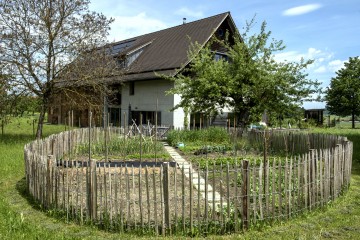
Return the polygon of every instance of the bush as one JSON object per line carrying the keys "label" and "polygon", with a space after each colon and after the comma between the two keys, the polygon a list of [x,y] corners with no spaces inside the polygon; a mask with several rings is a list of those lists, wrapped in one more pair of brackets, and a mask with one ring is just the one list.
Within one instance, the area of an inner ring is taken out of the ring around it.
{"label": "bush", "polygon": [[169,144],[170,145],[175,146],[180,142],[203,142],[222,143],[226,143],[230,142],[230,137],[226,129],[217,127],[211,127],[213,128],[209,128],[198,130],[173,130],[168,133],[167,140]]}

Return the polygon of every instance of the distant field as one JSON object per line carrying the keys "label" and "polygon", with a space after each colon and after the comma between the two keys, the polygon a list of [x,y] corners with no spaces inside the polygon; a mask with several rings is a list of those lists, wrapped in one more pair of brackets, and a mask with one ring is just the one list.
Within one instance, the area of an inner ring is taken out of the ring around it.
{"label": "distant field", "polygon": [[[20,119],[13,119],[4,129],[4,135],[0,135],[0,239],[126,239],[139,238],[139,236],[127,234],[110,233],[99,230],[96,226],[81,226],[71,223],[66,223],[64,219],[56,217],[54,213],[42,211],[38,205],[29,200],[25,194],[24,176],[23,145],[33,139],[32,121],[36,117],[28,116]],[[335,134],[344,135],[354,142],[354,155],[351,187],[348,193],[334,202],[329,204],[327,208],[300,216],[287,222],[280,222],[273,225],[266,225],[260,230],[253,229],[245,233],[211,237],[218,239],[359,239],[360,233],[360,125],[356,130],[350,129],[352,123],[342,122],[336,128],[318,128],[310,130],[312,131],[327,134]],[[59,132],[64,130],[64,126],[45,125],[44,130],[45,135]]]}

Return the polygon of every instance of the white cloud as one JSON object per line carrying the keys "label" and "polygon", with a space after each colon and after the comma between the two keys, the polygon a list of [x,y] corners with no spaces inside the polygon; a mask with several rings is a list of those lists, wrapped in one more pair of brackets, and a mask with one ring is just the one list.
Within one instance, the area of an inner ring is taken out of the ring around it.
{"label": "white cloud", "polygon": [[333,53],[328,52],[320,50],[320,49],[313,48],[309,48],[306,52],[291,51],[280,53],[275,55],[275,60],[280,61],[295,61],[295,62],[299,61],[303,58],[304,60],[311,59],[315,61],[314,65],[315,64],[319,64],[328,61],[333,57]]}
{"label": "white cloud", "polygon": [[309,48],[306,52],[290,51],[277,54],[273,57],[277,61],[299,62],[302,58],[305,60],[310,59],[314,60],[313,64],[309,65],[307,70],[311,75],[315,79],[321,79],[326,84],[329,80],[335,73],[337,71],[344,66],[344,61],[338,59],[334,59],[334,54],[325,50],[322,50],[314,48]]}
{"label": "white cloud", "polygon": [[308,57],[312,59],[316,57],[322,53],[321,50],[320,50],[313,48],[309,48],[308,51],[307,56],[308,54]]}
{"label": "white cloud", "polygon": [[325,66],[321,66],[314,70],[315,73],[324,73],[328,70],[327,69]]}
{"label": "white cloud", "polygon": [[302,54],[296,51],[286,51],[288,52],[279,53],[274,56],[275,60],[278,61],[282,62],[283,61],[300,61],[304,56],[304,54]]}
{"label": "white cloud", "polygon": [[176,15],[179,15],[183,17],[187,17],[200,18],[204,17],[204,13],[201,11],[195,11],[190,9],[186,7],[183,7],[181,8],[176,11],[175,12]]}
{"label": "white cloud", "polygon": [[331,61],[328,63],[329,69],[333,71],[334,72],[338,71],[339,70],[343,67],[344,67],[344,65],[345,61],[338,60],[334,60],[332,61]]}
{"label": "white cloud", "polygon": [[112,23],[110,34],[108,38],[111,41],[117,41],[149,33],[167,28],[168,26],[163,22],[157,19],[152,18],[147,16],[146,12],[143,12],[133,16],[111,16],[116,20]]}
{"label": "white cloud", "polygon": [[325,58],[321,57],[316,60],[320,63],[321,63],[325,61]]}
{"label": "white cloud", "polygon": [[281,13],[285,16],[293,16],[306,14],[310,12],[314,11],[322,7],[322,5],[318,4],[306,4],[308,5],[304,5],[288,9],[282,12],[284,13]]}

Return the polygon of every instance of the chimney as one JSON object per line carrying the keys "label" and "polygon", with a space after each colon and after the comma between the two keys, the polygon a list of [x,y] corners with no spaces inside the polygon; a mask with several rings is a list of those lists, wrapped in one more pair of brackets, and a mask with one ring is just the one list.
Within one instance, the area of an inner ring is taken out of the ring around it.
{"label": "chimney", "polygon": [[183,24],[186,24],[186,18],[183,18]]}

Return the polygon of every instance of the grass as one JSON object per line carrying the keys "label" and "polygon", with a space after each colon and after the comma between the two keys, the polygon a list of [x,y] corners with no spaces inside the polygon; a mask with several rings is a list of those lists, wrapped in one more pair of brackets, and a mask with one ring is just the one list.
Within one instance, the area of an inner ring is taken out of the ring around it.
{"label": "grass", "polygon": [[[38,204],[31,201],[26,194],[24,180],[23,145],[33,139],[32,125],[28,122],[34,117],[30,116],[22,119],[13,119],[11,123],[5,127],[5,134],[0,137],[0,239],[110,239],[149,238],[149,236],[140,237],[136,235],[105,232],[100,230],[95,226],[82,226],[71,223],[67,223],[62,219],[50,217],[51,213],[42,211]],[[354,158],[351,187],[347,194],[343,196],[323,209],[303,215],[286,222],[279,222],[272,225],[267,225],[260,229],[253,229],[244,233],[221,236],[212,236],[208,238],[219,239],[359,239],[360,233],[360,129],[329,128],[331,129],[314,129],[313,131],[324,133],[346,135],[354,144]],[[55,126],[45,125],[44,136],[65,130],[63,126]],[[170,239],[184,238],[175,236]]]}
{"label": "grass", "polygon": [[[155,159],[155,157],[160,161],[170,161],[171,159],[170,155],[166,152],[161,142],[154,142],[151,138],[146,137],[140,145],[140,140],[138,137],[124,139],[117,136],[113,136],[107,144],[108,154],[108,160],[139,160],[140,158],[145,159]],[[102,140],[101,142],[97,143],[92,143],[91,146],[92,158],[100,160],[104,158],[106,150],[106,146]],[[76,154],[75,158],[87,157],[89,150],[88,143],[83,144],[79,144],[75,150]],[[142,151],[140,157],[140,146]]]}

